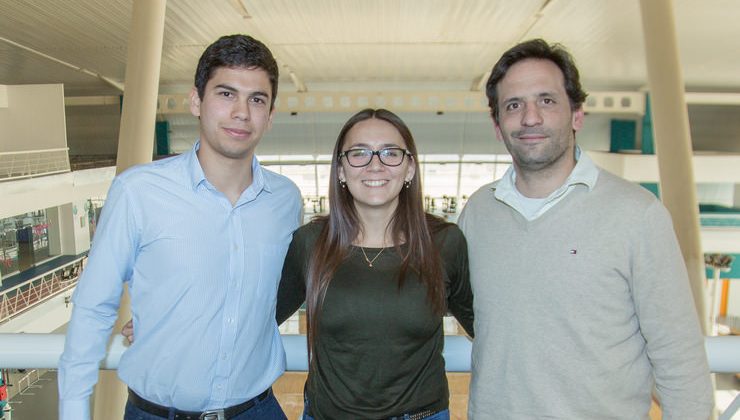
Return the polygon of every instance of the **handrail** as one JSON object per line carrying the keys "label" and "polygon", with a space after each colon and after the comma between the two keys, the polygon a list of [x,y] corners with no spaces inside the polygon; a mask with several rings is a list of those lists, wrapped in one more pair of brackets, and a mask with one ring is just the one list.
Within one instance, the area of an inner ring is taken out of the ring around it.
{"label": "handrail", "polygon": [[[0,340],[3,344],[0,348],[0,368],[56,368],[64,346],[65,334],[16,334],[0,333]],[[705,344],[710,370],[715,373],[740,373],[740,336],[723,336],[721,337],[705,337]],[[446,370],[454,372],[469,372],[471,367],[470,358],[472,343],[466,336],[445,336],[444,356],[446,363]],[[305,335],[281,335],[286,353],[286,370],[291,371],[306,371],[308,367]],[[125,340],[116,334],[110,341],[105,359],[101,362],[100,369],[116,369],[121,356],[126,349]],[[738,396],[723,413],[719,420],[729,420],[740,407],[740,396]]]}
{"label": "handrail", "polygon": [[56,268],[45,272],[14,286],[0,292],[0,324],[26,311],[75,286],[82,269],[83,262],[86,256],[82,256]]}
{"label": "handrail", "polygon": [[25,154],[36,153],[55,152],[62,151],[66,152],[70,149],[66,147],[64,148],[58,148],[46,149],[32,150],[18,151],[4,152],[0,152],[0,156],[7,155]]}
{"label": "handrail", "polygon": [[[61,334],[0,333],[0,340],[3,344],[0,348],[0,368],[56,368],[64,346],[65,335]],[[722,336],[720,337],[705,337],[705,344],[710,370],[715,373],[740,373],[740,336]],[[445,336],[444,354],[447,371],[462,372],[470,371],[470,353],[473,343],[465,336]],[[306,335],[281,335],[287,358],[287,371],[307,371]],[[121,356],[126,348],[123,337],[116,335],[110,342],[106,357],[101,363],[101,369],[116,369]]]}
{"label": "handrail", "polygon": [[6,293],[14,290],[28,284],[29,283],[37,280],[56,272],[64,269],[70,266],[78,263],[88,257],[86,256],[82,256],[75,259],[53,269],[46,272],[42,273],[23,282],[17,285],[2,291],[2,293]]}

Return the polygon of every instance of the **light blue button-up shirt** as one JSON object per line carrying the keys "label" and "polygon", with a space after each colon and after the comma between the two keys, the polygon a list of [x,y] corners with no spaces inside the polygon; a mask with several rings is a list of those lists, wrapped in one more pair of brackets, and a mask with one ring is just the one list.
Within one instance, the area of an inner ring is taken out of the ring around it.
{"label": "light blue button-up shirt", "polygon": [[290,180],[260,167],[256,158],[252,162],[253,181],[234,205],[206,179],[195,152],[199,146],[197,142],[192,150],[179,156],[135,167],[116,177],[111,185],[87,263],[73,298],[74,307],[59,368],[60,419],[67,420],[89,419],[89,399],[117,312],[124,284],[128,282],[136,339],[120,360],[118,372],[120,378],[139,395],[160,405],[191,411],[202,411],[235,405],[254,397],[269,387],[285,370],[285,356],[275,319],[276,292],[284,259],[293,231],[299,226],[302,204],[299,190]]}

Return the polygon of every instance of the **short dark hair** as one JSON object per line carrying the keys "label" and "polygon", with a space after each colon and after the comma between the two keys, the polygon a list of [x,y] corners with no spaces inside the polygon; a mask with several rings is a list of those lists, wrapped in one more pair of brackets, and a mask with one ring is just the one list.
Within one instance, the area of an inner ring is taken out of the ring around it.
{"label": "short dark hair", "polygon": [[239,67],[263,69],[267,74],[272,87],[271,109],[273,108],[277,96],[279,72],[277,63],[270,50],[261,42],[247,35],[235,34],[221,37],[206,48],[199,60],[194,82],[200,99],[203,99],[206,85],[216,70],[221,67],[228,67],[232,68]]}
{"label": "short dark hair", "polygon": [[560,44],[555,43],[551,45],[542,39],[532,39],[518,44],[506,51],[494,66],[486,85],[486,93],[493,118],[498,123],[499,117],[497,85],[505,76],[508,71],[514,64],[527,59],[538,59],[551,61],[562,71],[564,78],[564,86],[570,102],[572,111],[581,107],[587,96],[580,83],[579,73],[572,55]]}

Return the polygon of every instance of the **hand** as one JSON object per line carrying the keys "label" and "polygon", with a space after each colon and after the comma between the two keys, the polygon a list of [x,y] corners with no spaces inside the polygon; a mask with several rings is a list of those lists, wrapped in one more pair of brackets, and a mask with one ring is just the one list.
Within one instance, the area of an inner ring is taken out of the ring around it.
{"label": "hand", "polygon": [[133,322],[134,321],[130,320],[122,327],[121,333],[128,341],[131,345],[134,341],[134,333]]}

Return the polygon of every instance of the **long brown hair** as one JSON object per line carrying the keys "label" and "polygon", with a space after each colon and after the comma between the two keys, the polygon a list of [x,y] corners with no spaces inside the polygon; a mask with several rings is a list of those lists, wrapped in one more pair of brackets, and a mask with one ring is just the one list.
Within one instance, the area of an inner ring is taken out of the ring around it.
{"label": "long brown hair", "polygon": [[360,235],[361,225],[353,198],[348,188],[341,188],[338,172],[341,163],[339,157],[350,129],[360,122],[374,118],[388,122],[396,128],[404,140],[407,149],[411,154],[410,161],[416,170],[409,186],[401,190],[396,210],[387,227],[391,234],[395,250],[401,257],[402,263],[398,278],[398,288],[402,287],[409,269],[417,274],[420,282],[426,286],[428,302],[432,309],[441,316],[446,310],[443,271],[439,251],[432,240],[432,232],[444,226],[445,221],[424,213],[416,145],[408,127],[396,114],[384,109],[364,109],[351,117],[344,125],[337,138],[332,157],[329,191],[329,216],[318,217],[315,221],[323,224],[307,268],[307,288],[306,292],[309,365],[314,366],[312,355],[321,315],[323,301],[330,283],[337,269],[350,252],[353,242]]}

